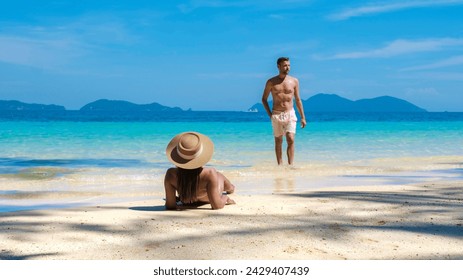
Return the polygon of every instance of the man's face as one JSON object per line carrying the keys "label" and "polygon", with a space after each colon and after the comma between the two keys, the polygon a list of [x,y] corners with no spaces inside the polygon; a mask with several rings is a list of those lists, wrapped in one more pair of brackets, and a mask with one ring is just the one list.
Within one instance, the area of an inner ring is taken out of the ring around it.
{"label": "man's face", "polygon": [[289,73],[290,69],[290,62],[288,61],[282,61],[278,66],[279,71],[282,75],[283,74],[287,75]]}

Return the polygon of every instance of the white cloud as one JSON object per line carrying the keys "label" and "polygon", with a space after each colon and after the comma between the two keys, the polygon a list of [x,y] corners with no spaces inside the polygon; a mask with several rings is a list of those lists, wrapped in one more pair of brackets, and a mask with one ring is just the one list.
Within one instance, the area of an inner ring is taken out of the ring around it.
{"label": "white cloud", "polygon": [[0,37],[0,61],[2,62],[46,69],[54,69],[59,68],[86,55],[98,53],[107,50],[107,45],[115,45],[126,46],[134,43],[138,40],[128,29],[124,20],[116,17],[108,17],[104,15],[86,15],[65,23],[35,26],[23,25],[7,25],[1,30]]}
{"label": "white cloud", "polygon": [[463,65],[463,55],[459,56],[456,56],[446,59],[438,61],[434,63],[424,65],[409,67],[400,70],[403,71],[410,71],[425,70],[441,68],[453,66]]}
{"label": "white cloud", "polygon": [[428,96],[439,96],[440,94],[438,90],[434,88],[430,87],[428,88],[409,88],[405,89],[405,92],[406,96],[421,96],[419,97]]}
{"label": "white cloud", "polygon": [[0,61],[8,63],[41,68],[52,68],[67,62],[75,55],[77,55],[73,42],[65,38],[59,39],[33,39],[24,37],[8,36],[0,36]]}
{"label": "white cloud", "polygon": [[401,39],[391,42],[384,47],[376,49],[361,51],[341,53],[326,57],[317,57],[320,59],[347,59],[370,58],[385,58],[414,53],[437,51],[450,47],[459,46],[463,46],[463,39],[457,38],[435,38],[437,39],[411,40],[405,40]]}
{"label": "white cloud", "polygon": [[463,73],[459,72],[411,72],[409,73],[403,73],[397,78],[404,79],[412,80],[429,81],[431,80],[436,81],[455,81],[459,82],[463,81]]}
{"label": "white cloud", "polygon": [[373,14],[377,14],[390,12],[407,9],[439,6],[454,5],[459,5],[463,4],[463,0],[418,0],[416,1],[386,2],[380,4],[376,4],[378,3],[358,7],[346,9],[340,12],[329,15],[328,18],[335,21],[342,20],[346,20],[353,17],[357,17],[369,15]]}

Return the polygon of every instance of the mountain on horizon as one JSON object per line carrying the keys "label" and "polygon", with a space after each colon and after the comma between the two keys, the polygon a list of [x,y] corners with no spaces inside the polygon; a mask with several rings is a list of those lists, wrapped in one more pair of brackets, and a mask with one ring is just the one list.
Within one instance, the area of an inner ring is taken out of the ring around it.
{"label": "mountain on horizon", "polygon": [[80,111],[123,111],[127,112],[134,111],[152,111],[156,112],[167,111],[184,111],[178,107],[171,107],[165,106],[155,102],[150,104],[137,104],[126,101],[120,100],[115,100],[101,99],[87,104],[80,109]]}
{"label": "mountain on horizon", "polygon": [[[368,99],[362,99],[355,101],[347,99],[335,94],[329,94],[319,93],[303,101],[304,110],[309,113],[316,112],[416,112],[426,112],[426,110],[415,105],[405,100],[389,96],[384,96]],[[79,111],[88,112],[167,112],[180,112],[185,111],[178,107],[168,107],[155,102],[150,104],[136,104],[131,102],[120,100],[116,100],[100,99],[82,106]],[[33,104],[12,100],[0,100],[0,111],[67,111],[64,106],[56,105]],[[247,110],[251,112],[265,112],[262,103],[256,103]]]}
{"label": "mountain on horizon", "polygon": [[[389,96],[384,96],[368,99],[362,99],[355,101],[353,101],[335,94],[329,94],[319,93],[303,101],[304,111],[309,113],[320,112],[333,112],[331,113],[340,112],[356,112],[360,113],[369,112],[391,112],[389,113],[398,112],[426,112],[426,110],[415,105],[405,100]],[[254,112],[265,112],[264,106],[260,103],[256,103],[247,111]]]}
{"label": "mountain on horizon", "polygon": [[29,103],[26,103],[15,100],[0,100],[0,110],[5,111],[52,111],[50,110],[57,111],[62,111],[66,110],[64,106],[55,105],[53,104],[49,105]]}
{"label": "mountain on horizon", "polygon": [[[79,111],[95,111],[104,112],[102,111],[111,112],[135,112],[133,111],[145,112],[149,111],[162,112],[168,111],[170,112],[183,111],[181,108],[164,106],[156,102],[149,104],[135,104],[127,101],[119,100],[113,100],[101,99],[84,105]],[[51,104],[51,105],[29,103],[13,100],[0,100],[0,111],[67,111],[67,109],[63,106]]]}

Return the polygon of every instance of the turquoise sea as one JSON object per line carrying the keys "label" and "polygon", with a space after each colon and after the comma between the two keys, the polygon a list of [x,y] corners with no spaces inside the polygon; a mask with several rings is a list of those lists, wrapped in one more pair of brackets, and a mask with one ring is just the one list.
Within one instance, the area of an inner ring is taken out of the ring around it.
{"label": "turquoise sea", "polygon": [[114,202],[143,199],[153,200],[153,205],[163,205],[163,174],[170,165],[165,156],[165,146],[174,135],[186,131],[197,131],[208,135],[215,144],[215,152],[210,165],[216,167],[235,182],[238,192],[242,194],[265,193],[269,194],[281,191],[305,191],[315,188],[334,186],[372,184],[401,184],[445,180],[458,180],[463,178],[463,113],[373,114],[328,114],[308,115],[309,123],[305,129],[297,128],[295,164],[293,168],[276,166],[271,126],[265,114],[242,112],[186,112],[179,115],[147,114],[142,115],[124,114],[115,116],[110,114],[84,115],[75,112],[33,115],[2,112],[0,116],[0,212],[36,209],[47,209],[85,205],[97,205]]}

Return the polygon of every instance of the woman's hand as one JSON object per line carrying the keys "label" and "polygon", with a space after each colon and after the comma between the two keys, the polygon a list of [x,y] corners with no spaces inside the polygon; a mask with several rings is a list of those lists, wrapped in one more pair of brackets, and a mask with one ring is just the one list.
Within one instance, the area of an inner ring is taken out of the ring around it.
{"label": "woman's hand", "polygon": [[227,198],[226,205],[229,205],[236,204],[234,200],[228,197]]}

